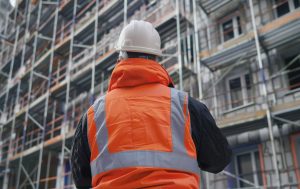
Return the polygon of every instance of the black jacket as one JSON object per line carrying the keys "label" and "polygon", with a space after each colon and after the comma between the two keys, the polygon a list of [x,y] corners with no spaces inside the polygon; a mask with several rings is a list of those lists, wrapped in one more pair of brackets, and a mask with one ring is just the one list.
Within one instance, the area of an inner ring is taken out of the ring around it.
{"label": "black jacket", "polygon": [[[196,147],[198,165],[203,171],[207,171],[213,173],[217,173],[223,170],[227,165],[230,161],[231,157],[231,152],[230,148],[226,139],[222,134],[220,130],[217,126],[214,119],[210,113],[207,107],[202,103],[189,96],[188,105],[190,116],[192,132],[192,137]],[[85,113],[81,119],[77,127],[73,140],[71,159],[72,171],[74,182],[77,188],[91,188],[91,183],[90,154],[91,154],[88,143],[87,132],[87,118]]]}

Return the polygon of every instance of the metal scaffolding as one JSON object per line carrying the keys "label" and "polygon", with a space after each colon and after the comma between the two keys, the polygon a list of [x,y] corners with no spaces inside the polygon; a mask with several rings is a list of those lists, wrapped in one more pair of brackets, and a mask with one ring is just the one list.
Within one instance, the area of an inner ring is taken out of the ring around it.
{"label": "metal scaffolding", "polygon": [[[72,140],[76,126],[82,115],[96,99],[107,91],[109,78],[117,60],[117,54],[114,49],[115,43],[122,28],[133,19],[142,19],[152,23],[161,35],[163,55],[159,62],[169,73],[178,89],[184,90],[194,97],[206,103],[222,130],[234,147],[251,143],[261,145],[256,150],[259,156],[260,167],[253,166],[253,174],[251,178],[242,174],[236,157],[238,153],[234,154],[235,159],[225,171],[216,175],[201,172],[201,188],[238,188],[243,187],[262,188],[300,187],[300,177],[295,139],[299,130],[300,105],[298,95],[299,84],[291,80],[297,80],[296,76],[291,77],[287,74],[296,73],[299,68],[289,68],[300,61],[300,52],[292,48],[299,41],[300,15],[296,4],[287,0],[278,5],[273,5],[257,0],[242,1],[178,0],[148,1],[132,0],[59,0],[41,0],[35,1],[21,0],[7,15],[3,29],[0,29],[1,40],[0,49],[0,182],[1,188],[75,188],[72,179],[69,160]],[[246,73],[246,69],[253,81],[248,84],[245,78],[240,79],[241,86],[240,93],[233,93],[228,83],[234,73]],[[283,66],[270,65],[268,58],[279,65],[280,53],[290,47],[295,55]],[[281,17],[272,17],[278,8],[287,1],[294,10]],[[292,161],[286,157],[282,135],[291,141],[289,154],[293,154]],[[280,163],[281,158],[288,162],[285,169]],[[290,181],[286,183],[285,174],[290,175]],[[266,153],[269,141],[271,150]],[[273,163],[265,165],[269,160]],[[252,160],[253,165],[258,160]],[[263,183],[258,180],[262,177]],[[287,128],[287,132],[281,128]]]}

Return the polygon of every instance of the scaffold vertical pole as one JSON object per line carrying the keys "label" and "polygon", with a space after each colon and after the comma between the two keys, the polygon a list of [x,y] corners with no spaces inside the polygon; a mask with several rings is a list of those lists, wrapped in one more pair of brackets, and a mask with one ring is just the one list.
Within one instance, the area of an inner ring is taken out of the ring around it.
{"label": "scaffold vertical pole", "polygon": [[[46,173],[46,178],[50,177],[49,176],[50,167],[51,163],[52,154],[50,151],[48,154],[47,165],[46,170],[47,168]],[[45,182],[44,189],[48,189],[48,184],[49,180],[47,179]]]}
{"label": "scaffold vertical pole", "polygon": [[9,24],[8,25],[9,19],[9,14],[10,13],[6,12],[6,19],[4,29],[4,33],[3,33],[6,37],[7,33],[8,26]]}
{"label": "scaffold vertical pole", "polygon": [[15,6],[14,17],[14,21],[13,28],[16,28],[17,27],[16,23],[17,25],[17,20],[18,10],[19,2],[17,1],[15,1]]}
{"label": "scaffold vertical pole", "polygon": [[[5,21],[3,33],[4,36],[7,36],[7,31],[9,19],[9,13],[7,12],[5,12]],[[4,61],[3,54],[5,51],[4,49],[2,52],[1,50],[1,58],[0,56],[1,59],[0,60],[3,61]],[[2,49],[3,47],[4,42],[2,39],[1,41]]]}
{"label": "scaffold vertical pole", "polygon": [[[12,61],[14,62],[15,58],[16,51],[19,35],[19,31],[20,27],[15,25],[16,24],[18,8],[18,3],[16,3],[14,18],[14,27],[12,28],[17,28],[16,31],[14,44],[13,51],[11,57]],[[8,96],[9,88],[10,88],[9,83],[12,77],[13,65],[15,64],[13,63],[11,63],[10,68],[9,75],[7,79],[7,84],[5,96],[3,111],[3,113],[5,116],[7,105]],[[3,126],[1,126],[0,137],[0,141],[2,141],[2,138]],[[5,28],[5,35],[7,34],[7,30],[8,24]],[[9,17],[9,12],[7,15],[7,22],[5,23],[8,23]]]}
{"label": "scaffold vertical pole", "polygon": [[[53,105],[52,120],[55,120],[56,120],[56,112],[57,102],[58,101],[54,100]],[[55,126],[55,122],[53,121],[52,121],[51,128],[51,130],[53,130]],[[54,134],[54,132],[51,132],[50,137],[51,138],[53,138]]]}
{"label": "scaffold vertical pole", "polygon": [[218,115],[218,102],[216,90],[216,79],[214,74],[216,73],[212,72],[211,73],[213,76],[213,99],[214,109],[214,113],[215,115],[213,116],[217,117]]}
{"label": "scaffold vertical pole", "polygon": [[178,61],[179,77],[179,89],[182,90],[183,90],[183,85],[182,68],[182,62],[181,45],[181,40],[180,23],[180,15],[179,4],[179,0],[176,0],[176,20],[177,36],[177,51]]}
{"label": "scaffold vertical pole", "polygon": [[91,90],[91,94],[94,102],[95,90],[94,92],[95,88],[95,73],[96,61],[97,47],[97,43],[98,27],[98,22],[99,10],[98,12],[99,4],[99,0],[96,0],[96,6],[95,21],[94,36],[93,55],[92,69],[92,73]]}
{"label": "scaffold vertical pole", "polygon": [[103,70],[101,73],[101,81],[100,92],[102,96],[104,93],[104,75],[105,77],[104,72]]}
{"label": "scaffold vertical pole", "polygon": [[274,139],[272,121],[270,109],[268,102],[267,86],[266,85],[265,76],[260,49],[260,47],[257,30],[255,18],[253,5],[253,1],[252,0],[248,0],[249,2],[251,17],[252,24],[254,35],[256,48],[257,54],[257,58],[259,69],[259,71],[261,75],[261,79],[264,80],[261,83],[262,94],[264,98],[264,105],[266,110],[268,126],[270,141],[271,141],[272,161],[272,163],[274,167],[276,179],[276,187],[280,189],[281,184],[280,183],[280,178],[278,166],[277,162],[277,158]]}
{"label": "scaffold vertical pole", "polygon": [[59,12],[58,5],[58,1],[56,6],[55,13],[55,14],[53,26],[52,41],[51,47],[52,51],[50,57],[50,61],[48,73],[47,89],[46,96],[44,112],[43,119],[43,125],[41,141],[41,146],[39,154],[39,161],[37,175],[36,184],[36,188],[38,189],[39,187],[40,182],[40,177],[42,165],[44,147],[45,131],[46,133],[47,119],[48,111],[50,96],[51,78],[53,64],[54,54],[55,41],[56,37],[56,32],[58,16],[58,10]]}
{"label": "scaffold vertical pole", "polygon": [[[3,185],[3,189],[8,189],[9,179],[9,171],[8,173],[9,165],[10,157],[12,156],[13,150],[12,151],[13,146],[12,145],[14,138],[12,138],[16,135],[13,135],[13,134],[15,127],[16,114],[14,114],[12,122],[12,126],[10,132],[9,149],[8,155],[6,160],[5,171],[6,169],[4,176]],[[17,93],[16,102],[20,101],[19,100],[20,92],[21,81],[18,82]]]}
{"label": "scaffold vertical pole", "polygon": [[193,13],[194,31],[195,40],[196,54],[195,59],[197,71],[197,79],[198,87],[199,99],[202,100],[203,98],[202,84],[201,75],[201,62],[200,57],[198,53],[200,52],[199,41],[199,36],[198,32],[199,26],[198,28],[197,13],[197,9],[196,0],[193,0]]}
{"label": "scaffold vertical pole", "polygon": [[25,61],[26,47],[26,42],[27,42],[26,40],[29,28],[30,21],[30,17],[31,13],[30,14],[31,6],[31,2],[30,4],[29,0],[26,1],[26,6],[28,6],[27,11],[26,17],[26,21],[25,25],[26,24],[24,36],[25,36],[24,38],[24,42],[23,47],[21,61],[21,67],[23,66]]}
{"label": "scaffold vertical pole", "polygon": [[123,21],[124,19],[124,28],[127,24],[127,4],[128,4],[127,0],[124,0],[124,14],[123,17],[124,15]]}
{"label": "scaffold vertical pole", "polygon": [[[6,112],[8,100],[10,88],[10,81],[11,83],[13,69],[15,58],[17,46],[19,35],[19,25],[16,30],[15,37],[14,45],[13,50],[11,57],[12,57],[11,59],[12,63],[10,64],[9,73],[7,80],[7,85],[5,91],[5,97],[4,101],[3,114],[2,112],[1,116],[4,116],[7,118],[7,116]],[[0,125],[0,142],[2,141],[3,129],[4,125]],[[5,173],[3,185],[5,185],[8,181],[7,173],[5,171]],[[5,167],[7,167],[9,163],[7,158],[6,162]],[[1,117],[0,118],[1,120]]]}
{"label": "scaffold vertical pole", "polygon": [[210,182],[209,173],[207,172],[205,172],[205,183],[206,189],[210,189]]}
{"label": "scaffold vertical pole", "polygon": [[66,98],[64,106],[64,113],[63,126],[61,131],[62,137],[62,142],[59,167],[61,168],[60,174],[57,181],[59,186],[59,188],[63,188],[64,184],[63,182],[64,180],[64,162],[65,150],[66,130],[68,130],[69,126],[68,121],[68,110],[69,98],[71,74],[71,67],[73,63],[73,51],[74,37],[74,33],[76,21],[76,20],[77,0],[74,0],[73,13],[72,18],[72,22],[70,38],[70,48],[69,57],[66,76],[67,83],[66,94]]}
{"label": "scaffold vertical pole", "polygon": [[[6,112],[9,95],[9,91],[11,86],[9,85],[11,84],[13,68],[15,60],[16,51],[18,42],[19,34],[19,29],[20,31],[19,25],[16,30],[15,37],[14,45],[13,50],[11,57],[12,57],[11,59],[12,63],[11,61],[9,69],[9,74],[7,80],[7,85],[5,91],[5,95],[3,111],[4,116],[6,116],[7,118]],[[0,139],[1,142],[2,140],[2,138],[3,126],[1,126]]]}
{"label": "scaffold vertical pole", "polygon": [[[21,151],[25,150],[24,149],[26,136],[26,133],[28,125],[29,111],[31,99],[32,84],[33,80],[34,64],[36,60],[37,43],[38,39],[38,35],[36,32],[34,42],[33,59],[31,62],[30,75],[29,82],[28,93],[26,109],[24,125],[23,129],[22,138]],[[22,153],[19,159],[19,162],[17,175],[16,188],[20,188],[19,187],[21,176],[22,167],[23,153]],[[37,23],[36,28],[37,32],[39,29],[42,4],[41,1],[39,1],[38,10]]]}

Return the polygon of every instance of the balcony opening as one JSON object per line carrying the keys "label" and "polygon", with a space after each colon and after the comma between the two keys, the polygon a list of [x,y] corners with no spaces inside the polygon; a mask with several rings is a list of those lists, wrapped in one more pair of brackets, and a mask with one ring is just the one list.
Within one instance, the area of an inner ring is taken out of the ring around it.
{"label": "balcony opening", "polygon": [[297,58],[295,61],[296,56],[291,56],[293,57],[286,58],[284,61],[284,62],[287,67],[288,75],[287,73],[289,84],[289,89],[292,90],[299,88],[300,88],[300,58]]}
{"label": "balcony opening", "polygon": [[228,79],[227,85],[228,85],[229,96],[229,100],[230,108],[236,108],[241,106],[246,105],[252,102],[252,87],[251,83],[250,74],[242,74],[242,75],[234,77],[235,78]]}
{"label": "balcony opening", "polygon": [[277,0],[273,1],[275,2],[275,8],[277,17],[280,17],[286,14],[295,9],[299,8],[300,4],[300,0]]}
{"label": "balcony opening", "polygon": [[229,41],[227,40],[233,39],[237,37],[241,34],[242,34],[242,30],[240,16],[235,16],[231,17],[229,19],[223,20],[220,21],[220,27],[221,41],[224,42]]}

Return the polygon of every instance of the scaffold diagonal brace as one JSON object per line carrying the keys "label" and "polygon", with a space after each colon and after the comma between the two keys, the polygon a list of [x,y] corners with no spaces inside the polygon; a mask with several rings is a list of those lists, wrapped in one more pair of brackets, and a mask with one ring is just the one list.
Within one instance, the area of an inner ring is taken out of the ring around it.
{"label": "scaffold diagonal brace", "polygon": [[270,77],[270,78],[274,78],[280,75],[285,73],[284,70],[285,70],[293,64],[299,59],[300,59],[300,54],[299,54],[294,58],[287,64],[282,68],[281,69],[271,76]]}
{"label": "scaffold diagonal brace", "polygon": [[64,149],[67,153],[71,153],[71,150],[65,146]]}
{"label": "scaffold diagonal brace", "polygon": [[21,167],[21,168],[26,176],[32,188],[34,189],[35,187],[32,180],[31,180],[30,176],[22,164]]}
{"label": "scaffold diagonal brace", "polygon": [[213,84],[216,85],[226,77],[234,68],[243,63],[243,61],[242,61],[246,56],[248,54],[246,51],[245,53],[241,55],[237,61],[228,68],[227,69],[223,75],[218,78],[218,80]]}
{"label": "scaffold diagonal brace", "polygon": [[272,119],[275,119],[279,121],[283,122],[297,126],[299,126],[300,128],[300,123],[298,123],[294,121],[289,120],[275,116],[271,116],[274,118]]}
{"label": "scaffold diagonal brace", "polygon": [[256,188],[259,188],[259,186],[258,186],[254,183],[251,182],[247,180],[237,176],[227,171],[222,171],[223,174],[230,177],[234,178],[240,181],[246,183],[244,184],[248,184]]}
{"label": "scaffold diagonal brace", "polygon": [[42,1],[42,4],[49,5],[58,5],[60,3],[56,2],[46,1]]}
{"label": "scaffold diagonal brace", "polygon": [[[32,176],[35,171],[36,171],[38,166],[36,165],[29,174],[30,175],[28,176]],[[27,183],[25,182],[29,179],[27,177],[23,182],[22,184],[21,182],[20,188],[24,188],[22,187]],[[29,178],[30,178],[31,177],[29,177]]]}
{"label": "scaffold diagonal brace", "polygon": [[33,71],[33,74],[37,76],[46,80],[49,80],[49,78],[45,76],[44,75],[37,72]]}
{"label": "scaffold diagonal brace", "polygon": [[93,47],[89,45],[79,44],[75,44],[74,42],[73,46],[75,47],[84,48],[89,48],[89,49]]}
{"label": "scaffold diagonal brace", "polygon": [[2,71],[0,71],[0,74],[8,78],[10,76]]}
{"label": "scaffold diagonal brace", "polygon": [[50,37],[39,34],[38,37],[45,40],[51,41],[54,40]]}
{"label": "scaffold diagonal brace", "polygon": [[39,123],[38,122],[38,121],[33,118],[30,114],[28,114],[28,118],[32,120],[40,129],[44,130],[43,126]]}

